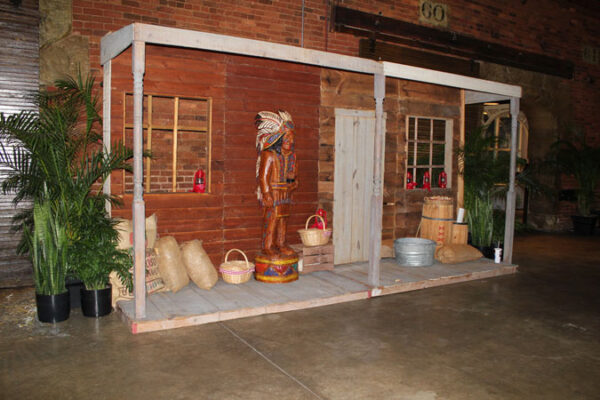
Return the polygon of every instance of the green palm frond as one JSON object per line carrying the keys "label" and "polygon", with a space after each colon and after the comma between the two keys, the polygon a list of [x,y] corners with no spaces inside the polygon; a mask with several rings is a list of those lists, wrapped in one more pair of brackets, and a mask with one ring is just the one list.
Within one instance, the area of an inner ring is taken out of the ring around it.
{"label": "green palm frond", "polygon": [[[39,107],[39,113],[25,112],[10,116],[0,115],[0,163],[7,172],[1,186],[3,192],[12,194],[15,202],[31,201],[34,207],[21,211],[12,221],[25,234],[19,247],[29,254],[34,264],[38,293],[61,290],[60,281],[64,282],[64,276],[72,267],[78,250],[83,257],[103,253],[98,259],[119,260],[108,264],[126,278],[131,264],[127,256],[110,253],[115,245],[116,232],[104,210],[105,200],[117,201],[101,192],[92,193],[93,186],[106,179],[114,170],[131,168],[126,161],[133,157],[132,151],[120,143],[102,148],[101,135],[95,130],[101,127],[101,118],[98,110],[99,100],[93,77],[82,78],[80,73],[75,79],[69,78],[55,82],[56,91],[41,91],[35,99]],[[78,244],[92,239],[84,249]],[[106,227],[94,231],[96,225]]]}

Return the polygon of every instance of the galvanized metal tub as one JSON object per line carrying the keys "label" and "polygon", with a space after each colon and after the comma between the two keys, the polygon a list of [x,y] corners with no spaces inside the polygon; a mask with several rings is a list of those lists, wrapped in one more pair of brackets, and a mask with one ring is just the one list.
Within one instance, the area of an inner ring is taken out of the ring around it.
{"label": "galvanized metal tub", "polygon": [[394,240],[395,257],[396,263],[402,266],[411,267],[424,267],[433,265],[436,242],[428,239],[420,238],[402,238]]}

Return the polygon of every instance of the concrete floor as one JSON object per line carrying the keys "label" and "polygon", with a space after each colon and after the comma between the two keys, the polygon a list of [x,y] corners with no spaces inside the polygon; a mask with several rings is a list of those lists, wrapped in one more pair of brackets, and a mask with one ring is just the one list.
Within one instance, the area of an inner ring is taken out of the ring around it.
{"label": "concrete floor", "polygon": [[389,399],[439,400],[453,399],[600,399],[600,238],[537,234],[516,237],[514,261],[521,266],[518,274],[318,308],[132,336],[114,314],[98,320],[86,318],[76,309],[68,321],[54,326],[36,322],[31,289],[0,290],[0,399]]}

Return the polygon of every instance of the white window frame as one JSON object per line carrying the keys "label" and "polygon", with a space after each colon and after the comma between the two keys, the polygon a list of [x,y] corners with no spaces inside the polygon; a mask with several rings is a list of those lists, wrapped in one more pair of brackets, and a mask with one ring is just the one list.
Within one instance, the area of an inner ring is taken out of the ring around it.
{"label": "white window frame", "polygon": [[[406,173],[410,171],[413,175],[413,179],[416,179],[416,167],[423,168],[428,167],[432,182],[432,188],[437,188],[437,182],[433,182],[432,168],[440,168],[440,166],[431,164],[433,148],[433,143],[443,143],[440,141],[433,141],[433,123],[430,122],[430,136],[429,140],[430,146],[429,164],[425,165],[420,165],[416,164],[411,166],[408,165],[408,156],[410,140],[414,143],[420,143],[417,139],[418,125],[419,119],[426,119],[432,121],[436,120],[445,122],[444,159],[443,169],[447,175],[447,189],[452,188],[453,156],[453,119],[428,116],[412,115],[407,115],[405,122],[406,131],[405,158],[405,174],[403,187],[406,189]],[[413,139],[409,138],[410,132],[410,119],[415,118],[415,126]],[[417,160],[416,152],[417,146],[415,145],[412,150],[413,152],[413,160]],[[419,187],[415,189],[423,189]]]}
{"label": "white window frame", "polygon": [[[494,136],[498,139],[499,131],[500,119],[505,118],[510,118],[509,104],[501,104],[499,105],[494,105],[484,106],[484,111],[482,115],[486,119],[482,121],[486,133],[489,126],[494,126]],[[518,137],[517,156],[526,160],[528,159],[528,145],[529,127],[527,118],[521,110],[518,116]],[[502,151],[506,152],[510,152],[510,146],[506,148],[499,148],[497,143],[495,143],[494,148],[489,149],[494,152],[494,157],[497,157],[498,153]],[[507,140],[510,144],[510,132],[508,132]]]}

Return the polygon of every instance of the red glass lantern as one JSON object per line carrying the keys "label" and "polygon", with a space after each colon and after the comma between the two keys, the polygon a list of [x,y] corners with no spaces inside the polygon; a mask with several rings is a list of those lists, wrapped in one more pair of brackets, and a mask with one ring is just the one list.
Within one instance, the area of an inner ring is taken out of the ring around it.
{"label": "red glass lantern", "polygon": [[321,208],[319,208],[315,214],[321,217],[322,217],[323,222],[322,224],[321,219],[317,218],[315,218],[315,222],[312,224],[311,228],[326,229],[327,229],[327,214],[325,210]]}
{"label": "red glass lantern", "polygon": [[199,169],[195,172],[194,177],[193,192],[200,193],[204,193],[206,188],[206,184],[205,175],[204,171],[201,169]]}
{"label": "red glass lantern", "polygon": [[406,177],[406,188],[409,189],[414,189],[416,186],[416,182],[413,181],[413,177],[411,172],[408,171]]}
{"label": "red glass lantern", "polygon": [[428,189],[426,190],[431,191],[431,188],[430,175],[429,171],[425,171],[424,174],[423,179],[423,183],[422,188],[424,189]]}
{"label": "red glass lantern", "polygon": [[441,188],[446,188],[447,186],[447,175],[444,170],[441,172],[440,173],[438,179],[438,187]]}

